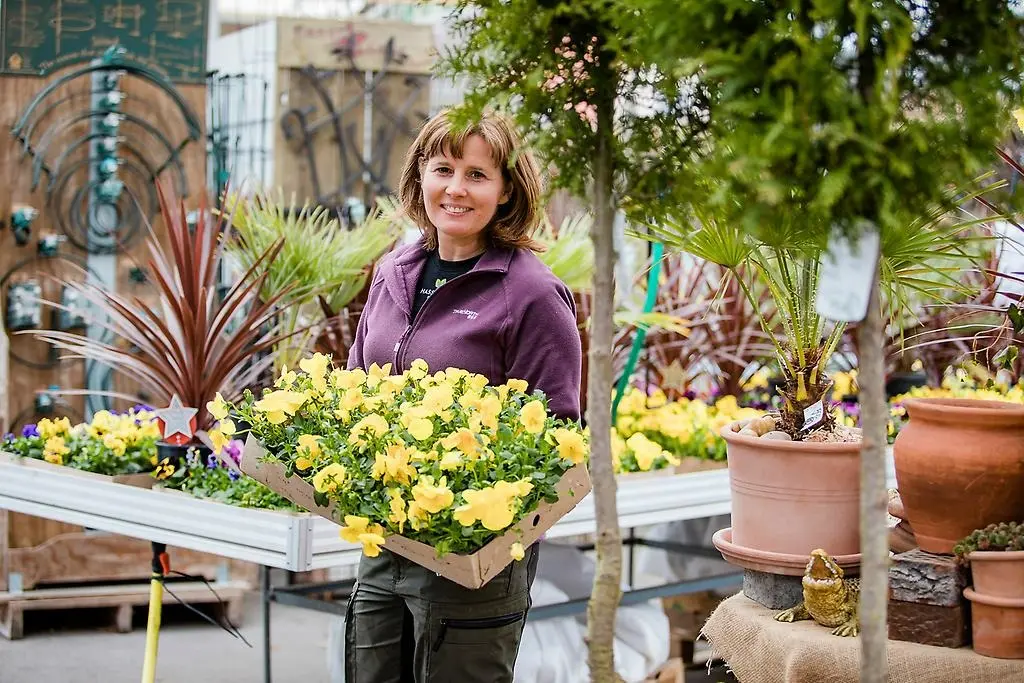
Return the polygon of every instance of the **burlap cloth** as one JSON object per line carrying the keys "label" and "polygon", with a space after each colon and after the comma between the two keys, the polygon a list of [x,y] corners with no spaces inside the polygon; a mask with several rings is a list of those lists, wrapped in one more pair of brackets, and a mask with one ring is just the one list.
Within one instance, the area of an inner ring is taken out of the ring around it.
{"label": "burlap cloth", "polygon": [[[829,629],[808,621],[790,624],[775,621],[772,616],[780,610],[768,610],[739,593],[722,602],[704,626],[703,633],[711,643],[715,656],[725,660],[741,683],[859,683],[860,638],[833,637]],[[1024,683],[1024,660],[1001,660],[978,655],[968,648],[951,649],[890,640],[887,649],[889,683]]]}

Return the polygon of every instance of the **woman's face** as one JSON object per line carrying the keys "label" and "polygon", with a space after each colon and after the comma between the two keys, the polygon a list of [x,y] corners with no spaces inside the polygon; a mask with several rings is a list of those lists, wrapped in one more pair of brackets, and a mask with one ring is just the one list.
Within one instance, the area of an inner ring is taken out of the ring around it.
{"label": "woman's face", "polygon": [[424,206],[427,216],[437,231],[438,246],[442,258],[451,259],[467,258],[481,251],[485,246],[485,229],[494,216],[499,206],[509,199],[501,171],[492,157],[491,148],[481,136],[471,134],[464,143],[462,159],[446,154],[438,154],[427,159],[421,173]]}

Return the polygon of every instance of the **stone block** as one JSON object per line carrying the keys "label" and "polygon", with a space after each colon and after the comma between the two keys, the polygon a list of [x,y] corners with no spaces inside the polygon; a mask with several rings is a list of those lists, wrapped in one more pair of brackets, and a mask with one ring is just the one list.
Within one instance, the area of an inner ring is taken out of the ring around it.
{"label": "stone block", "polygon": [[743,595],[767,608],[782,610],[791,608],[803,601],[802,577],[773,574],[749,569],[745,569],[743,580]]}
{"label": "stone block", "polygon": [[888,603],[888,636],[891,639],[941,647],[960,648],[970,643],[970,623],[969,604],[963,599],[960,604],[951,607],[899,601],[890,599]]}
{"label": "stone block", "polygon": [[958,565],[953,557],[928,553],[917,548],[894,556],[889,568],[889,599],[903,602],[948,607],[955,607],[963,602],[963,589],[968,585],[966,568]]}

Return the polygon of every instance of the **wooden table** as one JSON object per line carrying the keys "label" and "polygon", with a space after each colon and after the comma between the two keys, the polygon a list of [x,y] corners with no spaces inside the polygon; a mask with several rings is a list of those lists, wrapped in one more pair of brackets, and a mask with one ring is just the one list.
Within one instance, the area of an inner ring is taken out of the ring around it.
{"label": "wooden table", "polygon": [[[779,610],[769,610],[740,594],[729,598],[718,607],[704,626],[703,635],[711,642],[715,656],[726,660],[740,683],[859,683],[860,639],[833,636],[830,630],[809,620],[793,624],[777,622],[773,617]],[[890,683],[1007,683],[1024,681],[1024,660],[1000,660],[979,655],[969,648],[951,649],[890,640],[887,649]]]}

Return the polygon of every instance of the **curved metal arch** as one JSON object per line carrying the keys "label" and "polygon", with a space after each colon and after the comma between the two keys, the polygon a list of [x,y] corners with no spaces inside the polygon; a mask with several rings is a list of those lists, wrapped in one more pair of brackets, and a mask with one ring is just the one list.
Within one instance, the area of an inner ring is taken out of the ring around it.
{"label": "curved metal arch", "polygon": [[[55,215],[57,224],[61,230],[76,247],[89,251],[88,236],[88,226],[82,228],[70,208],[82,203],[82,193],[98,183],[87,183],[75,190],[69,202],[63,203],[67,210],[67,217],[58,204],[59,199],[64,196],[66,185],[78,170],[89,167],[89,160],[79,160],[71,165],[65,173],[61,175],[55,190],[48,195],[48,202]],[[145,209],[154,214],[159,204],[154,183],[144,182],[148,202]],[[115,251],[121,246],[126,245],[132,241],[140,228],[132,225],[131,230],[124,238],[115,240],[109,251]],[[124,164],[125,169],[141,178],[146,179],[144,169],[129,161]],[[136,200],[136,210],[141,216],[142,210],[138,207],[142,203]],[[133,196],[137,193],[131,192]],[[130,191],[126,186],[126,191]]]}
{"label": "curved metal arch", "polygon": [[29,153],[31,139],[36,127],[42,121],[53,111],[61,105],[76,99],[90,97],[105,91],[88,90],[70,92],[67,96],[59,98],[48,105],[31,122],[26,131],[12,130],[12,134],[20,141],[23,142],[23,153]]}
{"label": "curved metal arch", "polygon": [[[46,191],[51,193],[57,177],[61,174],[61,167],[66,159],[77,149],[93,140],[105,138],[103,133],[93,133],[72,143],[58,156],[55,162],[49,170],[49,180]],[[154,170],[153,165],[132,142],[128,141],[119,142],[119,147],[127,150],[140,161],[142,166],[150,173],[151,179],[155,181],[158,175]],[[34,191],[38,185],[41,176],[43,163],[41,156],[36,156],[33,162],[33,173],[31,189]],[[187,192],[184,191],[187,186],[183,168],[180,164],[176,164],[177,176],[177,189],[187,196]]]}
{"label": "curved metal arch", "polygon": [[[159,175],[173,162],[177,161],[178,157],[188,140],[184,142],[176,148],[172,146],[169,140],[151,123],[133,114],[127,113],[120,113],[124,122],[135,124],[147,132],[159,141],[168,153],[168,157],[160,167],[156,169],[155,175]],[[61,132],[80,122],[105,117],[109,112],[88,111],[61,120],[50,127],[42,137],[39,146],[33,152],[36,156],[45,158],[49,146],[57,136]],[[188,196],[188,187],[184,173],[179,164],[183,195]],[[50,169],[44,163],[44,169],[49,173]]]}
{"label": "curved metal arch", "polygon": [[82,76],[97,72],[112,71],[117,72],[122,71],[139,77],[152,83],[161,89],[174,101],[186,122],[191,140],[199,141],[202,137],[200,121],[177,89],[161,75],[148,67],[131,61],[119,61],[115,63],[91,64],[67,74],[49,84],[35,96],[12,129],[13,134],[17,135],[31,116],[33,110],[51,94],[64,85]]}

